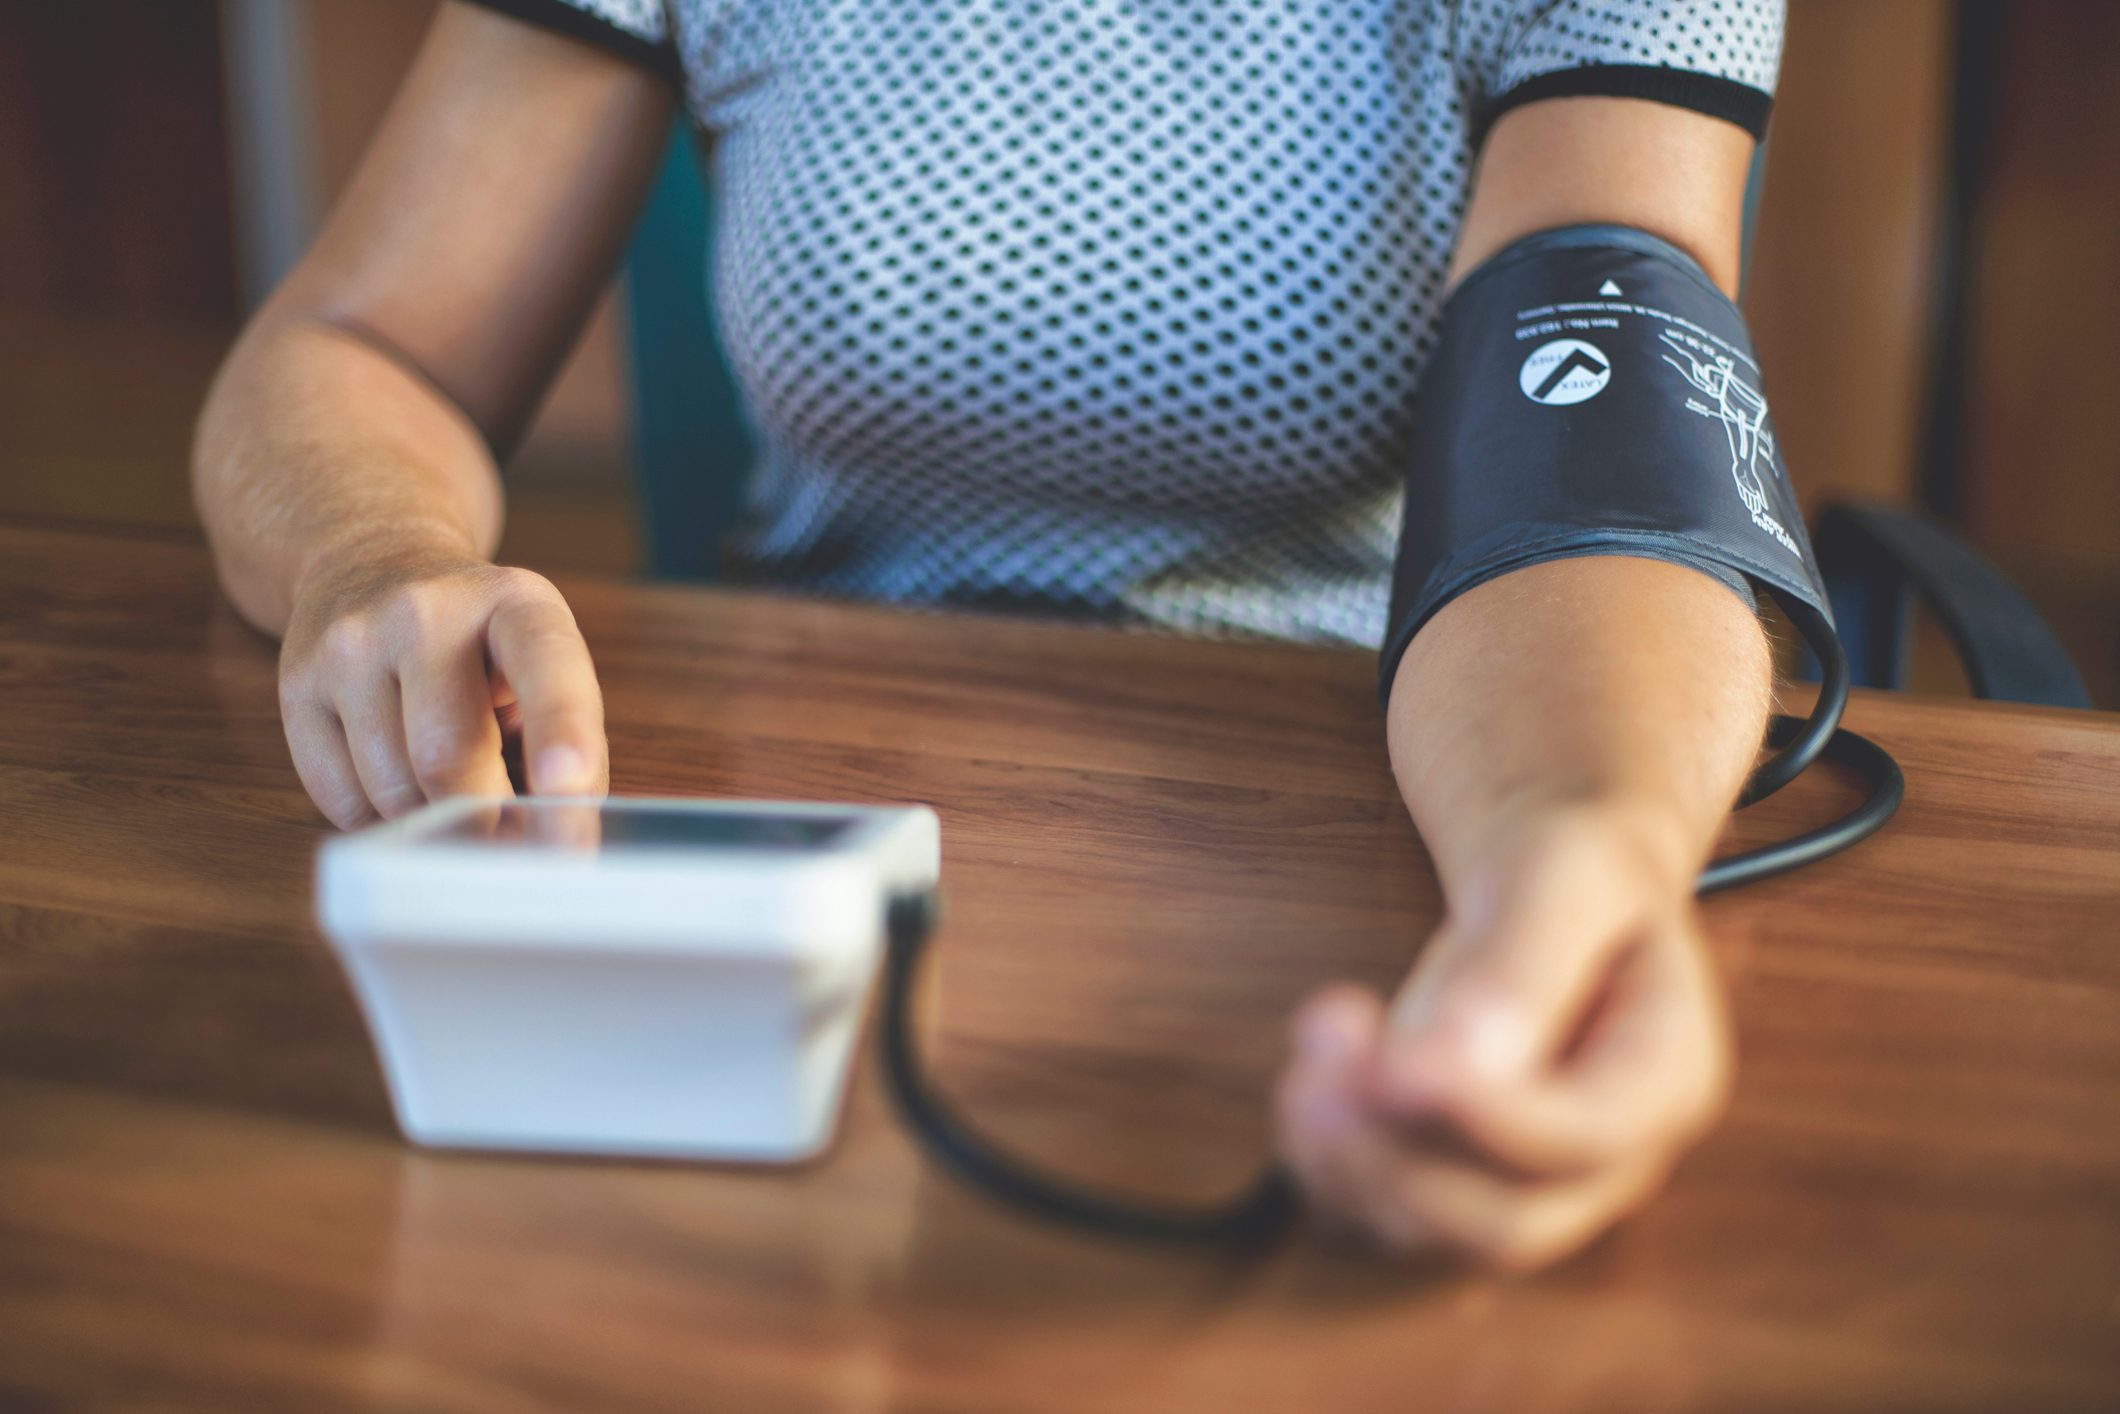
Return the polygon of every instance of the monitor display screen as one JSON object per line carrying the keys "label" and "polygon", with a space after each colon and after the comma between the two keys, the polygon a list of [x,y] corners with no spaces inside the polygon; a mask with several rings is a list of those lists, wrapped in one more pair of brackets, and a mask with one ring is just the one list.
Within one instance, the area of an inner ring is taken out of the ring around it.
{"label": "monitor display screen", "polygon": [[680,849],[697,848],[778,851],[828,848],[861,823],[859,816],[802,815],[608,803],[601,805],[517,803],[466,813],[423,837],[436,842],[616,849]]}

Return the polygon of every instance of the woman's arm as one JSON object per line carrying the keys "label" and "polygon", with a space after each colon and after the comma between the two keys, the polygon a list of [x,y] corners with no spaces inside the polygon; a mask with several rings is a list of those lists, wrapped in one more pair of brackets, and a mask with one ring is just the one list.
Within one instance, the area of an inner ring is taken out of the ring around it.
{"label": "woman's arm", "polygon": [[[1576,1249],[1648,1196],[1719,1111],[1730,1074],[1727,1028],[1691,891],[1763,738],[1772,662],[1753,610],[1721,583],[1690,569],[1638,558],[1589,557],[1542,564],[1483,583],[1442,609],[1415,639],[1397,671],[1388,724],[1393,769],[1442,880],[1449,914],[1393,1001],[1350,987],[1328,989],[1303,1010],[1280,1099],[1284,1147],[1315,1199],[1396,1246],[1453,1248],[1505,1267],[1536,1266]],[[1454,273],[1533,231],[1588,221],[1623,223],[1659,234],[1692,253],[1726,290],[1734,289],[1750,136],[1716,119],[1633,99],[1581,98],[1531,103],[1504,116],[1486,146]]]}
{"label": "woman's arm", "polygon": [[249,324],[221,371],[202,413],[194,453],[194,493],[230,600],[261,630],[282,635],[282,713],[297,767],[317,805],[339,825],[398,814],[440,793],[509,790],[501,758],[502,721],[520,721],[533,789],[600,790],[606,774],[600,699],[586,649],[557,591],[537,576],[490,565],[503,514],[494,452],[513,443],[611,274],[670,127],[673,98],[660,80],[612,56],[469,5],[445,5],[372,148],[315,246]]}

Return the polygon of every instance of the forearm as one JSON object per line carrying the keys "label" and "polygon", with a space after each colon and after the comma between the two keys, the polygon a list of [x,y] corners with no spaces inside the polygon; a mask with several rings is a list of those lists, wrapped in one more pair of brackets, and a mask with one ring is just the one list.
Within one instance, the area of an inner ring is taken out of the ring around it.
{"label": "forearm", "polygon": [[1754,613],[1726,587],[1691,569],[1639,558],[1599,556],[1546,563],[1490,580],[1445,606],[1417,636],[1399,667],[1391,699],[1388,738],[1397,779],[1455,911],[1541,823],[1560,813],[1605,822],[1650,853],[1657,873],[1682,888],[1705,861],[1760,746],[1771,695],[1772,659]]}
{"label": "forearm", "polygon": [[[1725,585],[1693,569],[1649,559],[1599,555],[1517,569],[1459,595],[1428,619],[1397,666],[1388,719],[1392,759],[1401,789],[1440,874],[1449,910],[1390,999],[1357,985],[1322,989],[1297,1017],[1292,1058],[1277,1096],[1282,1146],[1312,1199],[1398,1247],[1462,1251],[1503,1267],[1534,1267],[1578,1248],[1649,1196],[1721,1110],[1731,1074],[1728,1019],[1692,897],[1697,876],[1760,748],[1772,686],[1771,658],[1753,611]],[[1525,235],[1589,221],[1637,227],[1688,251],[1728,294],[1738,273],[1741,200],[1754,144],[1738,125],[1640,99],[1578,97],[1528,103],[1504,114],[1488,134],[1452,268],[1453,282]]]}
{"label": "forearm", "polygon": [[502,509],[499,481],[484,439],[458,409],[410,368],[361,334],[319,319],[267,309],[233,350],[204,407],[193,452],[193,490],[225,590],[240,611],[261,629],[276,635],[285,629],[297,587],[319,567],[354,556],[485,556],[498,540]]}

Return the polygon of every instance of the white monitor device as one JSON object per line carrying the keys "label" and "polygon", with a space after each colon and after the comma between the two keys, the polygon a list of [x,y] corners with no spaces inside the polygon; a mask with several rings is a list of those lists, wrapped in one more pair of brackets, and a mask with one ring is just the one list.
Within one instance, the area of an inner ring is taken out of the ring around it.
{"label": "white monitor device", "polygon": [[457,798],[325,844],[318,859],[318,917],[357,991],[405,1135],[424,1145],[786,1162],[821,1153],[835,1130],[865,1003],[881,958],[886,905],[894,894],[933,887],[939,874],[939,820],[929,808],[678,799]]}

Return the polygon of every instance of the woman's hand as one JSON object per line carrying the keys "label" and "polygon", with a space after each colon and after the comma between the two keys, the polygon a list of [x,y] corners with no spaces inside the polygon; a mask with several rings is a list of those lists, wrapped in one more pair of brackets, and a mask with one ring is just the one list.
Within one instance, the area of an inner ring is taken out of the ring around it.
{"label": "woman's hand", "polygon": [[1690,876],[1625,824],[1583,809],[1552,813],[1524,828],[1480,870],[1392,1003],[1354,985],[1328,988],[1310,1000],[1294,1021],[1294,1053],[1277,1094],[1282,1151],[1314,1203],[1398,1251],[1446,1251],[1509,1271],[1540,1267],[1579,1249],[1654,1194],[1680,1156],[1709,1129],[1725,1103],[1731,1072],[1729,1028],[1696,916]]}
{"label": "woman's hand", "polygon": [[601,794],[608,786],[608,765],[601,696],[588,649],[562,596],[546,579],[525,570],[504,568],[462,554],[395,549],[352,556],[308,574],[295,596],[280,659],[280,700],[287,738],[301,781],[325,816],[344,829],[377,817],[394,818],[430,800],[453,794],[513,794],[503,755],[504,740],[519,736],[527,785],[536,794]]}

